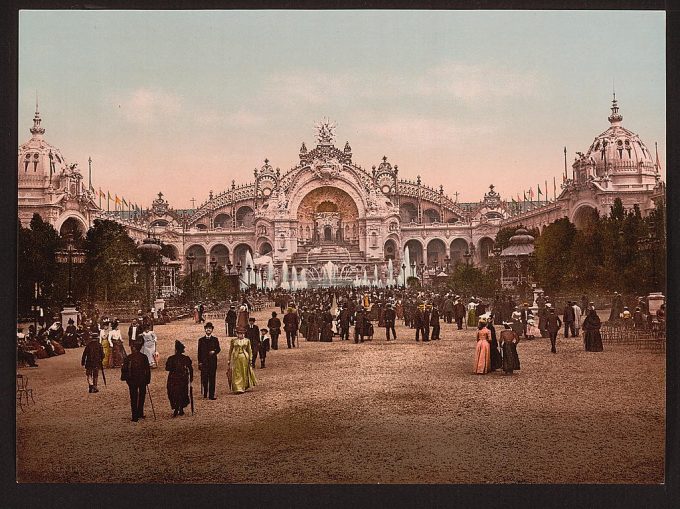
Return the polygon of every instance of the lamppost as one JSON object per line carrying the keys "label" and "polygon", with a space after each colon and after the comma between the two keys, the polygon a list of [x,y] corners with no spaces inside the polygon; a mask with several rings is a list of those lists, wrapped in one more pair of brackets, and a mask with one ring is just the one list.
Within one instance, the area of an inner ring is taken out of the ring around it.
{"label": "lamppost", "polygon": [[[66,243],[66,249],[55,252],[57,263],[68,263],[68,281],[67,292],[65,300],[64,307],[73,307],[74,305],[72,290],[72,269],[73,263],[83,263],[85,254],[81,251],[75,250],[74,237],[72,233],[68,233],[65,237]],[[36,289],[36,299],[37,297],[37,287]]]}
{"label": "lamppost", "polygon": [[407,288],[406,287],[406,274],[405,270],[406,268],[406,264],[404,263],[402,263],[402,275],[403,289]]}
{"label": "lamppost", "polygon": [[421,260],[420,265],[421,284],[424,286],[425,280],[424,282],[425,276],[425,262]]}
{"label": "lamppost", "polygon": [[261,288],[263,292],[265,288],[264,279],[265,269],[264,265],[261,265],[260,270],[260,276]]}
{"label": "lamppost", "polygon": [[248,288],[250,288],[250,275],[252,268],[250,264],[249,263],[246,267],[248,284]]}
{"label": "lamppost", "polygon": [[190,297],[192,301],[193,299],[193,264],[196,258],[193,254],[186,255],[186,259],[189,264],[190,272]]}
{"label": "lamppost", "polygon": [[463,256],[465,256],[464,257],[466,261],[466,265],[469,267],[472,256],[471,250],[467,249]]}
{"label": "lamppost", "polygon": [[446,255],[444,259],[446,270],[447,276],[450,270],[450,260],[451,262],[450,256]]}
{"label": "lamppost", "polygon": [[226,265],[229,275],[231,275],[231,272],[233,265],[231,262],[230,258],[228,256]]}
{"label": "lamppost", "polygon": [[151,237],[150,229],[147,233],[147,238],[137,247],[141,254],[142,260],[145,266],[145,280],[147,305],[146,309],[149,310],[152,306],[151,302],[150,281],[150,266],[155,255],[160,253],[161,249],[160,242],[156,239]]}
{"label": "lamppost", "polygon": [[212,257],[210,261],[211,270],[211,274],[214,276],[217,264],[217,261],[215,257]]}

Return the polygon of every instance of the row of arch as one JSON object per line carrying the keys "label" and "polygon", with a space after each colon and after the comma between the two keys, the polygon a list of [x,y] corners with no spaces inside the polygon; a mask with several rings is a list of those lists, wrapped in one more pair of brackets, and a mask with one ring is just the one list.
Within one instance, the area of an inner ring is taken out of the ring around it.
{"label": "row of arch", "polygon": [[[402,203],[399,208],[401,222],[407,224],[413,222],[418,223],[418,211],[415,204],[406,202],[408,203]],[[422,224],[442,223],[442,218],[440,212],[433,208],[425,208],[422,213]],[[455,217],[452,217],[447,220],[448,223],[456,223],[459,219]]]}
{"label": "row of arch", "polygon": [[[242,226],[248,228],[253,226],[255,221],[255,214],[253,208],[249,206],[241,206],[236,211],[235,216],[235,223],[238,228]],[[212,222],[214,228],[228,228],[232,227],[233,223],[231,214],[222,212],[216,215]],[[198,230],[209,230],[209,218],[203,218],[195,225]]]}
{"label": "row of arch", "polygon": [[[212,260],[218,265],[225,268],[230,261],[235,267],[239,262],[243,264],[248,251],[252,256],[256,256],[252,248],[249,244],[241,243],[234,247],[233,252],[226,246],[222,244],[217,244],[211,247],[209,253],[204,246],[197,244],[190,246],[185,253],[185,266],[189,270],[189,264],[187,258],[190,254],[194,258],[193,265],[193,269],[198,270],[207,268]],[[257,255],[262,256],[272,253],[272,245],[268,242],[262,242],[257,251]]]}
{"label": "row of arch", "polygon": [[[458,262],[464,261],[466,252],[469,252],[470,244],[465,239],[459,238],[455,239],[447,246],[443,240],[437,238],[429,241],[425,247],[421,241],[414,239],[409,239],[404,246],[408,249],[410,260],[420,264],[423,260],[429,266],[445,266],[445,260],[448,255],[450,257],[449,263],[452,267]],[[486,264],[494,247],[494,240],[488,237],[484,237],[479,240],[474,248],[477,252],[477,258],[480,263]],[[397,249],[397,242],[393,239],[388,239],[384,245],[384,251],[385,259],[400,259],[402,255],[402,251]]]}

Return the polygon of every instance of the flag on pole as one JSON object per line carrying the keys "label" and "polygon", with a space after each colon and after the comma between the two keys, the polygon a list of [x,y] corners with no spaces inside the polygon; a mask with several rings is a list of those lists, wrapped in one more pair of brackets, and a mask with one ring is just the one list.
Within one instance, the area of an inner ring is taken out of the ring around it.
{"label": "flag on pole", "polygon": [[100,187],[99,189],[99,197],[101,198],[106,196],[102,189]]}
{"label": "flag on pole", "polygon": [[110,202],[111,198],[110,191],[107,191],[107,212],[110,212]]}
{"label": "flag on pole", "polygon": [[128,202],[126,201],[124,197],[122,199],[123,206],[124,204],[127,208],[128,205]]}
{"label": "flag on pole", "polygon": [[556,200],[556,177],[553,178],[554,190],[554,200]]}
{"label": "flag on pole", "polygon": [[533,189],[531,188],[533,187],[530,187],[529,192],[530,201],[533,201],[534,193]]}
{"label": "flag on pole", "polygon": [[523,201],[526,202],[527,200],[527,195],[525,190],[523,193]]}
{"label": "flag on pole", "polygon": [[544,186],[545,192],[545,199],[547,203],[549,200],[549,193],[548,189],[547,180],[545,182],[545,188]]}

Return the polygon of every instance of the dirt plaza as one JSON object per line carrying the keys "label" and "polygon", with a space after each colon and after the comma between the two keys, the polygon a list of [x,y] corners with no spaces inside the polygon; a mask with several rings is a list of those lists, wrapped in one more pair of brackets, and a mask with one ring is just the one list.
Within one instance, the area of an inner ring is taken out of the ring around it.
{"label": "dirt plaza", "polygon": [[[65,355],[39,361],[39,368],[20,368],[34,390],[36,403],[17,413],[17,478],[18,482],[227,483],[658,483],[664,482],[665,386],[665,356],[661,353],[636,350],[635,346],[606,344],[604,353],[585,353],[581,339],[558,339],[557,355],[550,354],[549,339],[523,340],[518,347],[522,370],[509,377],[497,372],[484,375],[472,375],[475,330],[455,331],[455,325],[442,324],[442,340],[416,344],[412,330],[397,326],[398,341],[386,343],[383,329],[376,328],[375,340],[356,345],[352,342],[314,343],[301,340],[298,349],[280,348],[268,354],[266,369],[255,369],[259,385],[242,396],[228,393],[226,371],[229,344],[222,323],[215,324],[222,348],[219,358],[216,401],[203,400],[195,357],[202,326],[186,320],[156,327],[162,367],[176,339],[184,341],[195,368],[194,392],[196,413],[173,419],[165,390],[166,374],[163,367],[153,370],[150,390],[158,420],[154,420],[148,396],[144,421],[130,422],[128,390],[117,369],[106,370],[108,386],[101,384],[99,394],[88,394],[84,371],[80,365],[81,349],[68,350]],[[270,310],[254,313],[261,325]]]}

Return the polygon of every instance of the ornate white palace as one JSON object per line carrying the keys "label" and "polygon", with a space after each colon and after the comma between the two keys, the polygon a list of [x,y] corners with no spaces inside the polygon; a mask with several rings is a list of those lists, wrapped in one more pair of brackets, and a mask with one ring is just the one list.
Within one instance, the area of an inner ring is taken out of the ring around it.
{"label": "ornate white palace", "polygon": [[594,209],[606,215],[615,197],[621,197],[626,208],[638,204],[645,215],[666,191],[652,155],[636,134],[622,127],[615,98],[609,128],[597,137],[586,154],[579,153],[573,165],[573,178],[566,181],[556,201],[541,206],[525,207],[518,214],[492,186],[478,203],[459,203],[445,194],[442,184],[437,190],[420,182],[399,179],[397,165],[392,165],[386,156],[369,171],[354,163],[349,142],[341,150],[334,145],[334,125],[326,120],[318,124],[316,146],[310,150],[302,142],[298,164],[285,172],[273,167],[266,158],[250,183],[231,186],[215,196],[211,190],[208,199],[193,210],[174,210],[160,192],[149,209],[131,217],[102,210],[76,164],[67,164],[59,150],[46,142],[37,106],[30,139],[19,148],[18,162],[19,219],[26,226],[36,211],[62,233],[70,228],[84,233],[96,218],[114,219],[125,225],[133,239],[142,240],[150,230],[174,251],[173,257],[188,271],[188,258],[193,260],[193,270],[209,269],[211,261],[219,266],[244,264],[247,251],[259,266],[272,260],[278,274],[282,263],[306,269],[308,279],[321,278],[321,266],[330,260],[338,267],[340,278],[349,281],[377,264],[383,273],[389,258],[398,272],[406,248],[411,261],[441,270],[464,259],[483,266],[493,254],[494,239],[501,226],[544,226],[564,216],[580,225]]}

